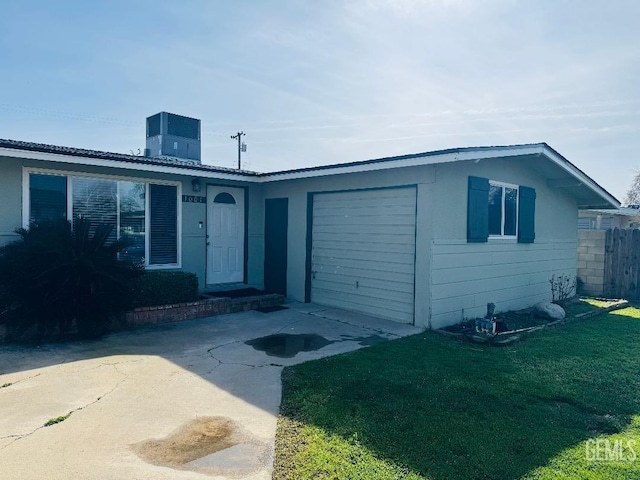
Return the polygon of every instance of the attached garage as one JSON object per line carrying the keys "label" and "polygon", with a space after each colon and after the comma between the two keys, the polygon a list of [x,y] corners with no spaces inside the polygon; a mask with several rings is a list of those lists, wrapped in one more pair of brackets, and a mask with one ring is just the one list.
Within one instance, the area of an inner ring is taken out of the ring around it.
{"label": "attached garage", "polygon": [[340,308],[405,323],[414,323],[415,248],[416,242],[416,187],[402,187],[313,194],[312,208],[311,257],[311,301],[318,304]]}

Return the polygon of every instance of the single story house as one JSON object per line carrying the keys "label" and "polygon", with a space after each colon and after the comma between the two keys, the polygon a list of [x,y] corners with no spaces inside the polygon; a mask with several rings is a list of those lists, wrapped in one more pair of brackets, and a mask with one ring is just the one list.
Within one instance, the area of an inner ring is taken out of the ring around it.
{"label": "single story house", "polygon": [[[0,243],[15,239],[14,229],[40,219],[86,217],[96,222],[111,222],[118,236],[127,235],[135,241],[125,254],[145,262],[147,269],[178,269],[195,273],[202,287],[233,283],[247,284],[285,294],[289,299],[337,307],[427,328],[438,328],[485,314],[487,302],[495,302],[498,311],[521,308],[551,297],[549,280],[553,274],[576,274],[578,209],[619,207],[615,198],[547,144],[454,149],[270,173],[258,173],[201,164],[193,148],[186,147],[181,159],[159,156],[138,156],[0,139]],[[167,144],[175,150],[185,147],[168,135],[156,135],[157,126],[147,124],[147,143]],[[172,133],[199,139],[199,131],[176,130]]]}

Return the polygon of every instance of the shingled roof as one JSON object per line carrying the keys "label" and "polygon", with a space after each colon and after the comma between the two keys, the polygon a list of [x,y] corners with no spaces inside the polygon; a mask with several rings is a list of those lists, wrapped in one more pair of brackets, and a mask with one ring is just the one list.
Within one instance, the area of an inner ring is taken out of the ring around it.
{"label": "shingled roof", "polygon": [[259,174],[255,172],[224,167],[201,164],[196,162],[183,160],[171,157],[148,157],[70,147],[29,142],[7,139],[0,139],[0,147],[36,152],[66,155],[89,158],[118,161],[122,161],[141,164],[176,167],[194,170],[237,174],[235,175],[258,176]]}

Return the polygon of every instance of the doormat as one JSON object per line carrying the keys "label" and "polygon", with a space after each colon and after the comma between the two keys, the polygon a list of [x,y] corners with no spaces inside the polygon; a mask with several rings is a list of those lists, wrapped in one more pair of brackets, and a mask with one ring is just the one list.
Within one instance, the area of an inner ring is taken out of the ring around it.
{"label": "doormat", "polygon": [[257,311],[263,313],[270,313],[274,312],[288,309],[288,307],[280,305],[274,305],[276,306],[271,306],[262,308],[254,309]]}
{"label": "doormat", "polygon": [[245,289],[232,290],[228,291],[208,292],[203,293],[204,296],[218,298],[239,298],[246,297],[263,295],[267,294],[267,292],[253,288],[243,288]]}

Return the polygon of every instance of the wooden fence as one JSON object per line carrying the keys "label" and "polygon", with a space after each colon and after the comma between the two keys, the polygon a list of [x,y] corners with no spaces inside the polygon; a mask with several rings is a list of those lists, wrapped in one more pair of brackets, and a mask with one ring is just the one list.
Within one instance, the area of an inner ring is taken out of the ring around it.
{"label": "wooden fence", "polygon": [[635,302],[640,301],[640,229],[616,229],[606,231],[605,246],[604,287],[604,296],[608,298],[622,298]]}

